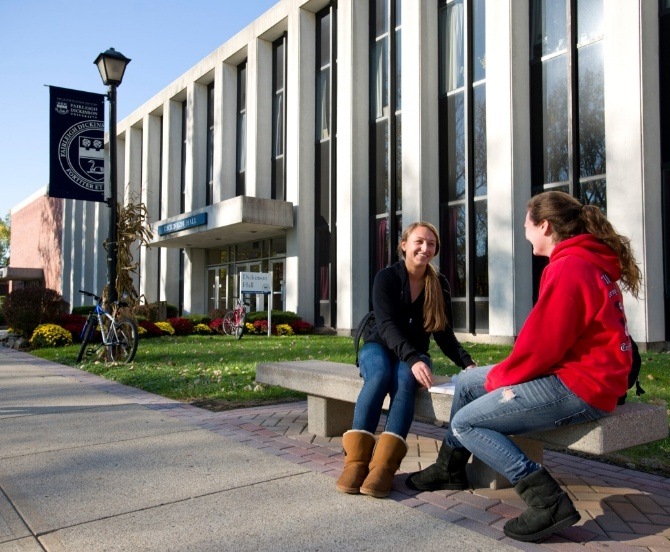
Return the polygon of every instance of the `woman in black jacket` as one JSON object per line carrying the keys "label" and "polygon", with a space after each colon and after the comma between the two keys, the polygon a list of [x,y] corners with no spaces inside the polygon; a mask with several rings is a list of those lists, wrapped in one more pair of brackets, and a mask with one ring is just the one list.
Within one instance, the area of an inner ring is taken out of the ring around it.
{"label": "woman in black jacket", "polygon": [[[407,451],[406,439],[414,414],[414,396],[418,386],[429,387],[434,383],[428,351],[431,334],[445,355],[461,368],[474,366],[472,359],[457,340],[450,325],[451,317],[451,303],[447,280],[429,263],[440,250],[438,231],[427,221],[410,224],[404,231],[397,252],[404,259],[378,272],[373,283],[373,306],[377,329],[359,352],[359,364],[364,383],[355,407],[353,429],[343,434],[343,447],[345,451],[345,467],[336,485],[339,491],[353,494],[360,493],[379,498],[388,496],[394,475]],[[387,393],[391,398],[385,429],[375,446],[375,432],[380,418],[383,402]]]}

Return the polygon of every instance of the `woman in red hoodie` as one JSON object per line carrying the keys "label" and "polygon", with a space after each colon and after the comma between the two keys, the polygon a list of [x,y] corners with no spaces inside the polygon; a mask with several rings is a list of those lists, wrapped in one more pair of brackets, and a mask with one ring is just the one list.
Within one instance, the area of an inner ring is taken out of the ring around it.
{"label": "woman in red hoodie", "polygon": [[465,371],[458,375],[452,409],[450,426],[435,464],[410,476],[406,483],[411,488],[424,491],[463,488],[468,451],[509,479],[528,507],[520,516],[507,522],[503,530],[508,537],[523,541],[538,541],[577,522],[580,517],[570,500],[544,467],[528,458],[508,436],[543,430],[598,419],[615,408],[618,398],[627,391],[627,378],[632,362],[631,342],[627,330],[621,288],[638,298],[640,292],[641,274],[627,238],[618,234],[597,206],[584,205],[566,193],[551,190],[529,200],[525,226],[526,238],[532,243],[534,255],[550,257],[542,275],[538,299],[521,330],[510,356],[499,364]]}

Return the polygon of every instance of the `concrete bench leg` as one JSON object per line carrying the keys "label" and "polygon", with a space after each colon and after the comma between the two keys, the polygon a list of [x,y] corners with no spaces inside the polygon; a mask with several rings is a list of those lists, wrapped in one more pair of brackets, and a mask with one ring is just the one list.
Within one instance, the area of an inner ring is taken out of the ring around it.
{"label": "concrete bench leg", "polygon": [[[476,488],[489,488],[494,490],[512,487],[510,482],[504,477],[477,458],[473,456],[466,469],[470,483]],[[528,457],[536,462],[541,463],[543,459],[543,443],[535,440],[513,436],[512,439]]]}
{"label": "concrete bench leg", "polygon": [[313,434],[329,437],[342,435],[346,431],[350,429],[353,421],[354,403],[312,396],[308,396],[308,431]]}

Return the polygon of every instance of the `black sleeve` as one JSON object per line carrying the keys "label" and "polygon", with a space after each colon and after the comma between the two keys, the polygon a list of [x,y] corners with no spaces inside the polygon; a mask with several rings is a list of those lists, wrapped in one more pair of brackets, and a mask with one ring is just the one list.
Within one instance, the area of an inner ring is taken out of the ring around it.
{"label": "black sleeve", "polygon": [[444,354],[459,367],[466,368],[474,363],[470,355],[462,346],[454,334],[453,329],[453,320],[451,304],[451,297],[449,285],[445,277],[440,276],[440,281],[442,286],[446,312],[448,321],[448,326],[445,330],[433,333],[434,339]]}
{"label": "black sleeve", "polygon": [[372,296],[377,329],[380,337],[389,349],[402,361],[407,363],[410,367],[421,359],[418,353],[409,342],[403,332],[399,323],[402,315],[402,286],[399,278],[391,266],[378,272],[374,279]]}

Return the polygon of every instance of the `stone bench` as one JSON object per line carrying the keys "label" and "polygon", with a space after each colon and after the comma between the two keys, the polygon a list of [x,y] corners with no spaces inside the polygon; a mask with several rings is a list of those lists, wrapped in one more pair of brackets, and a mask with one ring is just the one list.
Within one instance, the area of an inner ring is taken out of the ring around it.
{"label": "stone bench", "polygon": [[[310,360],[309,361],[271,362],[259,364],[256,369],[256,382],[306,393],[308,397],[308,432],[322,436],[337,436],[351,428],[354,406],[363,383],[356,365],[326,361]],[[600,455],[665,438],[668,434],[668,421],[665,407],[631,402],[620,406],[611,414],[599,420],[552,430],[527,434],[513,438],[529,457],[541,463],[545,446],[564,448],[572,451]],[[452,396],[447,394],[430,393],[423,389],[416,394],[415,411],[415,420],[445,423],[449,421]],[[510,485],[506,479],[477,459],[473,459],[468,471],[471,480],[476,487],[502,488]],[[436,384],[450,379],[436,376]],[[389,407],[387,398],[383,408]]]}

